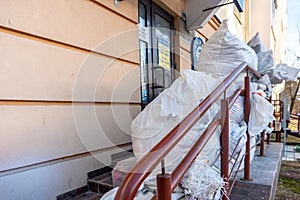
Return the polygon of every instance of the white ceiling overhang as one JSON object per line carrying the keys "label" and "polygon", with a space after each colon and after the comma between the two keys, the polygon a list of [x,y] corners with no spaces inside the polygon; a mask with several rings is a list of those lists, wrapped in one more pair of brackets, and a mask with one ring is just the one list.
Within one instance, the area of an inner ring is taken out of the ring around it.
{"label": "white ceiling overhang", "polygon": [[204,8],[205,9],[217,6],[226,2],[226,0],[186,0],[186,12],[187,26],[188,30],[193,30],[201,28],[211,19],[218,10],[220,8],[216,8],[206,11],[203,12]]}

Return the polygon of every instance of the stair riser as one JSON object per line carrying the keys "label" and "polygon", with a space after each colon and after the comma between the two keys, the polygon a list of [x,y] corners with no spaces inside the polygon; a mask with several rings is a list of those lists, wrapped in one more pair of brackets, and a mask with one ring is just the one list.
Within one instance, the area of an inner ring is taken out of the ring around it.
{"label": "stair riser", "polygon": [[98,194],[103,194],[111,190],[112,189],[114,188],[111,186],[97,183],[89,182],[88,185],[89,185],[89,189],[93,192],[100,193]]}

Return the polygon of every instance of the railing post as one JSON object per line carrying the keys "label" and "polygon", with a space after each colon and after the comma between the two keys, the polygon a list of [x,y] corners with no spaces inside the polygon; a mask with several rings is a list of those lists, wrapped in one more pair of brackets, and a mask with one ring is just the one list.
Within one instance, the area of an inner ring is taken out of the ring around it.
{"label": "railing post", "polygon": [[222,127],[221,138],[221,177],[223,178],[226,183],[225,187],[225,191],[222,191],[227,195],[223,195],[222,199],[225,200],[227,199],[227,196],[229,196],[228,191],[229,193],[229,188],[228,184],[229,180],[229,100],[227,99],[221,101],[221,123]]}
{"label": "railing post", "polygon": [[276,132],[276,136],[275,141],[277,142],[281,142],[281,131],[274,131]]}
{"label": "railing post", "polygon": [[264,129],[261,133],[261,137],[260,148],[260,156],[264,156],[265,141],[265,131]]}
{"label": "railing post", "polygon": [[270,144],[270,134],[267,134],[267,144]]}
{"label": "railing post", "polygon": [[158,174],[157,177],[157,199],[160,200],[171,200],[172,193],[172,189],[171,176],[170,174]]}
{"label": "railing post", "polygon": [[[244,85],[245,89],[244,94],[244,118],[247,125],[247,127],[249,123],[250,109],[251,104],[250,95],[250,77],[248,76],[248,72],[247,70],[247,75],[245,76]],[[246,153],[244,163],[244,180],[248,180],[249,181],[251,180],[250,175],[250,141],[251,139],[248,130],[248,126],[246,131],[247,135],[246,149]]]}

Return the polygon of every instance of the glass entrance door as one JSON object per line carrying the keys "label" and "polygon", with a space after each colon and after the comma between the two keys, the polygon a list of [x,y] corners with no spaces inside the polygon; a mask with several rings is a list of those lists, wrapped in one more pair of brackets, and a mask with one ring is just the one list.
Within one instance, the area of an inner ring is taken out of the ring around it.
{"label": "glass entrance door", "polygon": [[174,79],[174,72],[173,65],[174,67],[173,44],[173,29],[174,21],[173,17],[164,10],[150,0],[139,0],[139,25],[144,28],[148,33],[148,37],[144,38],[140,38],[140,56],[141,78],[142,108],[150,102],[165,89],[169,87]]}
{"label": "glass entrance door", "polygon": [[166,88],[167,88],[171,85],[173,76],[172,75],[173,70],[172,69],[172,65],[173,57],[172,53],[173,41],[172,33],[173,25],[173,17],[171,16],[159,7],[153,3],[152,8],[152,24],[153,30],[152,28],[153,51],[153,65],[152,71],[153,69],[153,92],[155,97]]}

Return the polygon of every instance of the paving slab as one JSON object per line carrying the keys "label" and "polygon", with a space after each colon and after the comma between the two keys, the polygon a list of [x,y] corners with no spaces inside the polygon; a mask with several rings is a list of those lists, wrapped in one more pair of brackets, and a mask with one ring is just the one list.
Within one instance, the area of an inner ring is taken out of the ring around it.
{"label": "paving slab", "polygon": [[232,199],[237,200],[241,199],[246,200],[251,200],[255,199],[257,200],[262,199],[264,200],[269,199],[273,200],[275,196],[279,173],[281,164],[282,152],[283,147],[282,143],[271,143],[265,145],[265,156],[262,157],[258,156],[259,152],[259,146],[257,147],[253,161],[251,163],[250,174],[252,181],[244,181],[242,180],[244,176],[244,171],[242,170],[238,172],[237,178],[232,191],[229,198]]}

